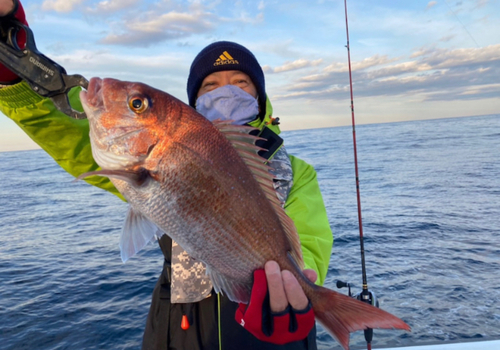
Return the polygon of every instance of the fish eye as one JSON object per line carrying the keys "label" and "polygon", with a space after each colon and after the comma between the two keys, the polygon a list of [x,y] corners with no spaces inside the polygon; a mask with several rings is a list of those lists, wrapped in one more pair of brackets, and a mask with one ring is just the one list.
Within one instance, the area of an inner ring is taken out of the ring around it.
{"label": "fish eye", "polygon": [[133,96],[129,101],[129,107],[133,112],[138,113],[142,113],[148,108],[149,104],[149,100],[145,97],[137,96]]}

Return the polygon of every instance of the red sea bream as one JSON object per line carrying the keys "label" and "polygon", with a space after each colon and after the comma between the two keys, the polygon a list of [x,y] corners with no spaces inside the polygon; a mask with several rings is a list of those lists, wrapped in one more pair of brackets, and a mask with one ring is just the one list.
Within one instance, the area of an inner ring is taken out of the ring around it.
{"label": "red sea bream", "polygon": [[123,82],[119,80],[92,78],[87,91],[81,91],[81,99],[90,124],[90,136],[94,158],[103,170],[82,175],[96,175],[107,176],[128,201],[130,208],[121,239],[122,258],[126,260],[154,238],[159,232],[167,234],[193,257],[205,263],[216,291],[225,293],[232,301],[247,303],[252,287],[253,270],[262,268],[267,260],[274,260],[278,262],[282,270],[289,270],[295,275],[312,304],[316,318],[347,349],[349,345],[349,333],[367,328],[395,328],[409,330],[409,326],[398,318],[384,311],[310,282],[302,273],[303,264],[298,236],[294,224],[281,207],[274,190],[268,168],[257,154],[258,148],[254,147],[255,137],[248,134],[251,128],[219,122],[213,124],[190,107],[166,93],[140,83]]}

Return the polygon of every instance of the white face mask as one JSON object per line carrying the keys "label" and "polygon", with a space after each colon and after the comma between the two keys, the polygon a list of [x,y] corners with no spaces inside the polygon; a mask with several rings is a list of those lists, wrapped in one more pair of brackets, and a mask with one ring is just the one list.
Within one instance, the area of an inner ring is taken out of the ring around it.
{"label": "white face mask", "polygon": [[231,85],[225,85],[204,94],[197,99],[196,104],[196,110],[212,122],[218,119],[223,120],[233,120],[233,124],[242,125],[254,120],[259,112],[259,108],[257,99],[237,86]]}

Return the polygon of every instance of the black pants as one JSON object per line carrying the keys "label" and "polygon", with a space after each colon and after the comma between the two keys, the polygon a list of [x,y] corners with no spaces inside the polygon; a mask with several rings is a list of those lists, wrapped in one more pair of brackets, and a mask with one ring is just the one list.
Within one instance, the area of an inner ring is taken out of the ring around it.
{"label": "black pants", "polygon": [[[219,298],[214,292],[210,298],[191,304],[170,304],[170,285],[168,264],[167,262],[154,290],[144,335],[142,350],[194,350],[201,349],[214,350],[219,349]],[[237,323],[234,318],[238,304],[233,302],[221,295],[220,300],[220,335],[221,349],[228,350],[232,349],[241,350],[249,349],[268,350],[302,350],[307,349],[316,350],[316,329],[314,328],[305,340],[282,345],[277,345],[260,341]],[[190,327],[186,330],[181,329],[182,317],[186,312],[190,320]]]}

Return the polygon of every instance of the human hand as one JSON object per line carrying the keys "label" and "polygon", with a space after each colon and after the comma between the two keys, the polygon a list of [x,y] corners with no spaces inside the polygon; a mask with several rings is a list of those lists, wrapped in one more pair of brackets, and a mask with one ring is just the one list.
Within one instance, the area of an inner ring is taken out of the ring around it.
{"label": "human hand", "polygon": [[[268,261],[265,265],[265,272],[268,286],[270,302],[270,308],[273,313],[279,313],[284,311],[289,305],[296,310],[303,310],[308,306],[309,301],[302,288],[295,277],[290,271],[286,270],[281,271],[279,265],[274,261]],[[307,269],[303,271],[307,278],[314,282],[316,281],[317,275],[315,271],[310,269]]]}
{"label": "human hand", "polygon": [[[235,316],[236,321],[256,337],[261,340],[277,344],[284,344],[305,339],[314,326],[314,313],[310,303],[302,288],[295,277],[287,270],[281,271],[278,264],[274,261],[270,261],[265,264],[265,269],[254,271],[254,282],[250,301],[248,305],[240,304]],[[314,270],[304,270],[304,274],[313,282],[318,278]]]}
{"label": "human hand", "polygon": [[[13,17],[22,23],[28,25],[22,5],[19,0],[0,0],[0,22],[4,21],[4,19]],[[0,84],[11,84],[19,80],[18,76],[0,63]],[[26,33],[21,29],[17,34],[17,44],[19,48],[23,48],[26,43]]]}

